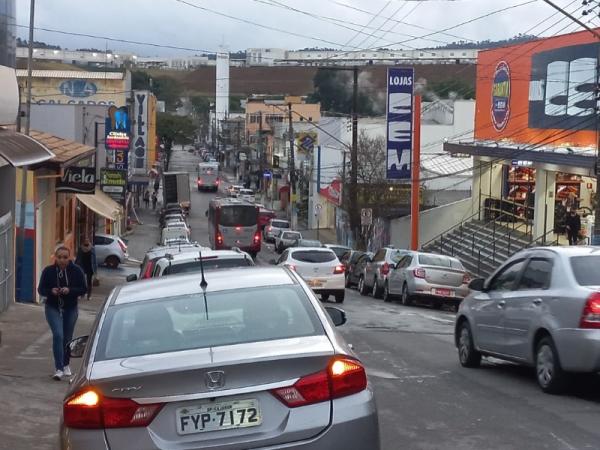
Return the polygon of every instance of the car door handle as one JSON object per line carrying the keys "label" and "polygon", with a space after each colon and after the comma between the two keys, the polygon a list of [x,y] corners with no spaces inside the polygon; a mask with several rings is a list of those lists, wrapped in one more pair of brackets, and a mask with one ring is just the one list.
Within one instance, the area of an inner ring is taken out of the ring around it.
{"label": "car door handle", "polygon": [[532,301],[532,303],[535,305],[539,305],[543,303],[543,300],[541,298],[537,298]]}
{"label": "car door handle", "polygon": [[503,309],[505,307],[506,303],[504,300],[498,302],[498,307],[499,309]]}

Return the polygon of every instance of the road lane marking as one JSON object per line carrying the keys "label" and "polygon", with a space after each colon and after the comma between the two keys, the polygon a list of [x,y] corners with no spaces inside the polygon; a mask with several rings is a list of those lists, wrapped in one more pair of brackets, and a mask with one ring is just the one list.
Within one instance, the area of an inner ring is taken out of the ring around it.
{"label": "road lane marking", "polygon": [[571,446],[570,444],[563,439],[551,432],[550,435],[555,439],[562,444],[567,448],[570,450],[577,450],[576,447]]}
{"label": "road lane marking", "polygon": [[21,352],[20,351],[19,357],[30,357],[34,355],[39,355],[39,347],[47,341],[48,341],[53,337],[50,330],[39,337],[31,344],[27,347]]}
{"label": "road lane marking", "polygon": [[427,318],[434,321],[442,323],[452,324],[456,321],[452,320],[439,318],[438,317],[426,314],[419,313],[418,315],[422,317]]}

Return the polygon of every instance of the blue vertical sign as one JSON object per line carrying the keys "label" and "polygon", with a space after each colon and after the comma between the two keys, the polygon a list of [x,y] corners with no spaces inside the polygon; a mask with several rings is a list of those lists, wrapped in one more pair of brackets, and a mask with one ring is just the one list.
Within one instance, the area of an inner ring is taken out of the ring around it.
{"label": "blue vertical sign", "polygon": [[388,68],[387,99],[387,109],[386,113],[387,123],[386,179],[411,179],[411,162],[413,135],[412,125],[413,121],[413,102],[414,68]]}

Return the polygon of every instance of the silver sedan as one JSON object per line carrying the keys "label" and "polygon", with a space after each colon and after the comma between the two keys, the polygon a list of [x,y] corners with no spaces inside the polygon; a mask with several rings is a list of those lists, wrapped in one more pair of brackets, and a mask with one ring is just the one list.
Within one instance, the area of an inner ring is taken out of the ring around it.
{"label": "silver sedan", "polygon": [[250,268],[207,272],[207,286],[204,293],[196,274],[148,280],[116,288],[107,299],[90,336],[76,339],[70,345],[73,356],[83,356],[83,363],[64,400],[61,428],[62,449],[75,450],[219,449],[238,450],[251,449],[322,450],[341,449],[360,450],[380,448],[377,411],[372,390],[363,366],[334,327],[345,322],[344,311],[332,307],[325,309],[298,275],[285,268]]}
{"label": "silver sedan", "polygon": [[479,279],[473,280],[470,286],[474,292],[463,301],[456,318],[455,339],[461,364],[467,367],[474,367],[480,364],[482,356],[491,356],[535,367],[538,383],[544,392],[557,393],[566,387],[569,373],[591,373],[600,371],[600,248],[588,247],[553,247],[529,249],[515,255],[505,263],[487,280]]}

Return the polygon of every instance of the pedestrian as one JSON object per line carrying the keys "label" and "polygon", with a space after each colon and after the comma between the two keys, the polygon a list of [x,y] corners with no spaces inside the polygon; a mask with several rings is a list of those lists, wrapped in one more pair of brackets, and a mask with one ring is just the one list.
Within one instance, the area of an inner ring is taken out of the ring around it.
{"label": "pedestrian", "polygon": [[93,279],[97,272],[97,263],[95,250],[90,239],[86,237],[83,242],[77,253],[76,259],[75,263],[81,268],[85,275],[87,286],[87,300],[89,301],[91,298],[93,283]]}
{"label": "pedestrian", "polygon": [[575,209],[571,209],[566,219],[566,229],[569,241],[569,245],[577,245],[578,240],[581,227],[581,220]]}
{"label": "pedestrian", "polygon": [[145,208],[148,209],[149,209],[150,201],[150,193],[148,189],[146,189],[144,193],[143,199],[144,199]]}
{"label": "pedestrian", "polygon": [[55,252],[55,262],[44,269],[41,275],[38,287],[38,293],[45,298],[45,315],[53,336],[53,342],[52,347],[54,359],[55,371],[53,378],[59,382],[64,375],[68,377],[72,375],[69,365],[70,359],[70,352],[67,344],[71,341],[78,316],[78,298],[86,293],[86,282],[84,274],[81,269],[70,260],[70,250],[64,246],[59,246]]}
{"label": "pedestrian", "polygon": [[152,209],[155,210],[156,208],[157,203],[158,199],[158,196],[156,191],[154,191],[152,195]]}

